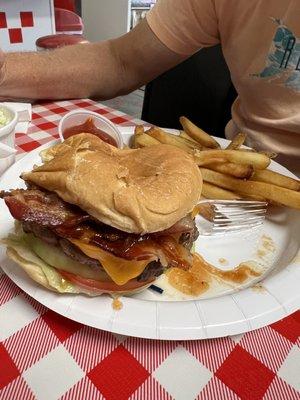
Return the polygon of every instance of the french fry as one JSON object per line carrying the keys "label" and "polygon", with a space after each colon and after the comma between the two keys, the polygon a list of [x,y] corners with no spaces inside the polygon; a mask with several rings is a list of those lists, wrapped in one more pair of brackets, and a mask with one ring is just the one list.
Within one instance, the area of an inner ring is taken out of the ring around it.
{"label": "french fry", "polygon": [[246,134],[244,133],[238,133],[232,140],[230,144],[226,147],[226,149],[231,150],[235,150],[240,148],[244,143],[246,139]]}
{"label": "french fry", "polygon": [[203,181],[202,191],[202,195],[207,198],[209,199],[230,200],[241,199],[241,196],[228,190],[219,187],[210,183],[204,182]]}
{"label": "french fry", "polygon": [[184,130],[188,136],[195,140],[202,145],[209,148],[220,148],[220,146],[218,142],[212,137],[200,128],[198,127],[187,118],[183,116],[181,117],[180,118],[180,122]]}
{"label": "french fry", "polygon": [[134,147],[136,148],[143,147],[147,147],[155,145],[160,144],[160,142],[154,138],[149,135],[148,136],[145,132],[144,134],[139,134],[134,136]]}
{"label": "french fry", "polygon": [[144,132],[144,126],[142,125],[136,125],[134,131],[134,135],[136,135],[143,134]]}
{"label": "french fry", "polygon": [[198,142],[189,136],[185,131],[181,130],[180,131],[179,137],[183,138],[183,139],[188,141],[188,143],[198,150],[205,150],[209,149],[209,148],[202,145]]}
{"label": "french fry", "polygon": [[278,154],[274,152],[260,151],[258,152],[261,154],[263,154],[267,156],[271,159],[272,159],[276,158]]}
{"label": "french fry", "polygon": [[138,148],[139,147],[136,142],[136,139],[137,135],[144,134],[144,126],[142,125],[136,125],[134,129],[134,135],[131,137],[130,142],[130,147],[134,148]]}
{"label": "french fry", "polygon": [[282,187],[286,188],[291,190],[300,191],[300,180],[298,180],[291,178],[270,170],[262,170],[258,171],[255,171],[251,179],[255,181],[257,181],[269,183]]}
{"label": "french fry", "polygon": [[254,195],[249,195],[245,196],[244,194],[244,196],[240,194],[242,198],[243,198],[247,200],[259,201],[264,202],[268,202],[266,203],[271,204],[275,203],[270,200],[268,200],[265,198],[260,196]]}
{"label": "french fry", "polygon": [[159,128],[151,128],[151,129],[146,132],[146,133],[160,142],[166,144],[172,145],[180,148],[191,154],[194,152],[195,147],[193,143],[188,143],[190,142],[185,139],[168,133]]}
{"label": "french fry", "polygon": [[244,152],[252,152],[265,155],[269,158],[272,159],[276,158],[278,154],[274,152],[261,151],[257,151],[251,148],[240,148],[239,151]]}
{"label": "french fry", "polygon": [[215,160],[225,160],[229,162],[238,164],[247,165],[252,165],[254,169],[266,169],[270,163],[270,159],[266,155],[253,152],[246,152],[238,150],[209,150],[197,151],[195,150],[194,154],[195,162],[200,166],[207,165]]}
{"label": "french fry", "polygon": [[199,151],[203,150],[205,148],[200,144],[198,143],[182,137],[173,135],[171,136],[175,136],[176,139],[183,143],[184,143],[194,151],[195,149]]}
{"label": "french fry", "polygon": [[202,203],[204,204],[199,204],[195,206],[192,212],[192,218],[194,218],[198,215],[200,215],[207,220],[213,222],[214,217],[215,213],[215,207],[213,204],[207,203]]}
{"label": "french fry", "polygon": [[[256,152],[254,149],[250,148],[241,148],[237,150],[240,150],[238,151],[245,152]],[[264,154],[266,153],[261,153]]]}
{"label": "french fry", "polygon": [[199,145],[199,143],[191,137],[183,130],[181,130],[179,136],[183,138]]}
{"label": "french fry", "polygon": [[219,163],[211,163],[207,165],[208,168],[213,170],[219,172],[236,177],[242,179],[248,179],[252,176],[253,172],[253,167],[250,165],[245,165],[232,163],[228,162],[222,163],[217,162]]}
{"label": "french fry", "polygon": [[200,168],[202,175],[204,181],[241,194],[246,197],[249,195],[252,196],[256,196],[293,208],[300,209],[300,192],[281,187],[268,183],[248,180],[248,181],[238,179],[204,168]]}

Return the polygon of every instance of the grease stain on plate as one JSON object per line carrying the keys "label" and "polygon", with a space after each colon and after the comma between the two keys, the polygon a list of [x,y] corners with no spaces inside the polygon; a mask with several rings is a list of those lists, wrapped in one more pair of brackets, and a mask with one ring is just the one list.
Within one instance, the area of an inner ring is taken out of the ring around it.
{"label": "grease stain on plate", "polygon": [[220,260],[218,260],[220,264],[225,266],[229,265],[229,264],[228,260],[222,257],[220,258],[218,259]]}
{"label": "grease stain on plate", "polygon": [[260,293],[262,294],[267,293],[267,289],[260,283],[258,283],[254,285],[250,288],[255,292]]}
{"label": "grease stain on plate", "polygon": [[261,276],[260,275],[259,269],[255,262],[251,261],[241,263],[236,267],[230,270],[225,271],[215,267],[207,262],[199,254],[195,253],[193,256],[193,263],[191,268],[187,271],[177,268],[172,268],[166,272],[170,285],[172,286],[182,293],[193,296],[198,296],[208,290],[212,280],[216,279],[217,280],[230,282],[239,284],[244,283],[248,278]]}
{"label": "grease stain on plate", "polygon": [[265,234],[261,236],[261,238],[259,247],[256,254],[259,259],[263,259],[268,256],[276,252],[276,246],[272,238],[269,236]]}
{"label": "grease stain on plate", "polygon": [[112,303],[112,307],[115,311],[119,311],[123,308],[123,304],[120,299],[119,297],[114,297]]}
{"label": "grease stain on plate", "polygon": [[[274,241],[269,235],[261,233],[251,245],[252,249],[245,257],[244,261],[240,260],[231,260],[231,263],[224,257],[215,258],[215,262],[211,260],[207,261],[207,257],[202,257],[200,248],[194,254],[194,262],[191,270],[184,270],[177,268],[171,268],[165,274],[158,278],[157,283],[164,291],[163,295],[158,295],[161,300],[167,300],[175,301],[197,299],[203,299],[217,297],[243,289],[255,285],[264,278],[274,263],[276,256],[276,246]],[[253,289],[262,292],[264,287],[261,285]],[[235,246],[239,245],[239,239],[236,238]],[[218,267],[213,266],[218,264]],[[246,257],[249,257],[247,261]]]}

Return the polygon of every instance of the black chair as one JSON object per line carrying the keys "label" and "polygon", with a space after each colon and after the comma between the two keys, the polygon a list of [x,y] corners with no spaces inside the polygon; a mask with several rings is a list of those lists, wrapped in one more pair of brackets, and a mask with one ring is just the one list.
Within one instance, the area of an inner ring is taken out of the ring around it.
{"label": "black chair", "polygon": [[142,115],[142,119],[152,124],[159,126],[180,129],[179,118],[181,115],[185,115],[207,132],[216,136],[224,137],[224,129],[231,116],[231,106],[237,94],[231,81],[230,74],[220,46],[216,46],[203,49],[179,65],[163,74],[151,82],[146,87]]}

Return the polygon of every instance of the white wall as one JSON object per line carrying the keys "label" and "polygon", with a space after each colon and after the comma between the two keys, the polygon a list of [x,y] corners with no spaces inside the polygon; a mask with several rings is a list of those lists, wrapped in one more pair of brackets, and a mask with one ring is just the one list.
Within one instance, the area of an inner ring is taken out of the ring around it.
{"label": "white wall", "polygon": [[117,37],[125,33],[129,30],[130,22],[130,0],[82,0],[82,16],[85,28],[84,35],[89,41],[93,42]]}

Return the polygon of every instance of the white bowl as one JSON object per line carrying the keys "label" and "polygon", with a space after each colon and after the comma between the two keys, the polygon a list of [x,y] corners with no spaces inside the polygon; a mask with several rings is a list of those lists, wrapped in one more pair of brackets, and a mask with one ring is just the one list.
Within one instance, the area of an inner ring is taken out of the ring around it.
{"label": "white bowl", "polygon": [[69,128],[74,126],[83,124],[89,117],[93,118],[94,125],[98,128],[102,130],[110,136],[115,140],[119,148],[123,148],[123,141],[121,133],[116,125],[106,118],[92,111],[84,110],[74,110],[68,113],[60,120],[58,128],[59,136],[62,142],[64,140],[63,133],[65,129]]}
{"label": "white bowl", "polygon": [[15,144],[15,128],[18,121],[18,113],[14,110],[8,106],[1,104],[0,103],[0,107],[4,112],[10,119],[10,122],[6,125],[4,127],[0,128],[0,142],[4,144],[13,148],[14,148]]}
{"label": "white bowl", "polygon": [[0,142],[0,175],[4,173],[6,169],[10,167],[15,161],[16,152],[18,152],[13,148],[8,146]]}

